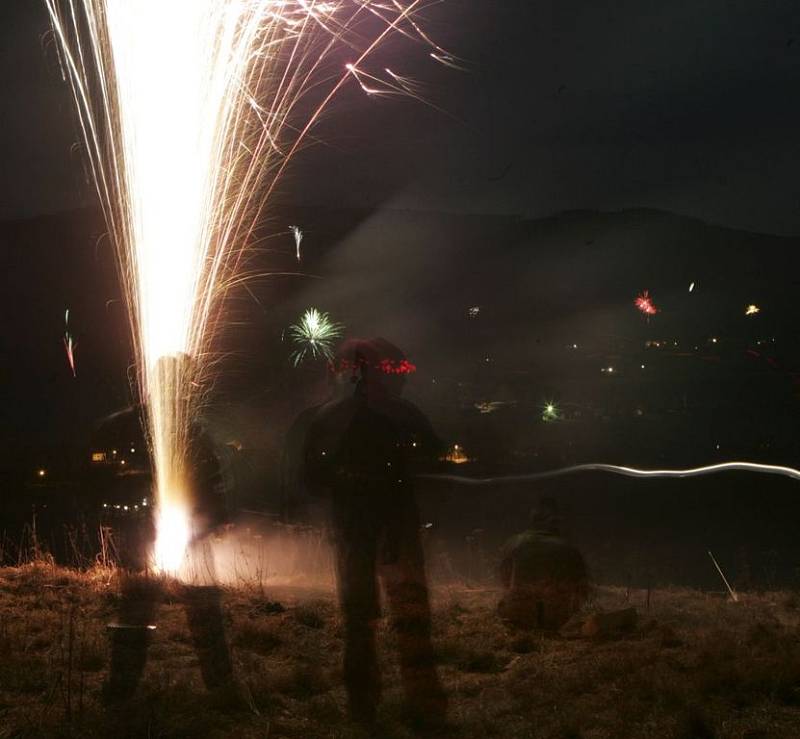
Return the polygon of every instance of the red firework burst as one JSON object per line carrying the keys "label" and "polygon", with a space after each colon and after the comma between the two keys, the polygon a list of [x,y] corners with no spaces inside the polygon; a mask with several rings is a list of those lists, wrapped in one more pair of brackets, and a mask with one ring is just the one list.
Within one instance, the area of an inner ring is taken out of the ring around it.
{"label": "red firework burst", "polygon": [[640,312],[647,316],[652,316],[659,312],[659,310],[655,305],[649,295],[648,290],[645,290],[637,296],[634,302],[635,305]]}

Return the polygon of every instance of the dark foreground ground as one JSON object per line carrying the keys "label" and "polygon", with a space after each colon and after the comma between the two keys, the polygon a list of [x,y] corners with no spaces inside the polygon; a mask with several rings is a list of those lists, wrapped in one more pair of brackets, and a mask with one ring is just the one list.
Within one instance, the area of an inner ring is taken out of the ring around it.
{"label": "dark foreground ground", "polygon": [[[510,630],[495,618],[496,591],[450,587],[434,592],[435,637],[443,679],[450,696],[451,737],[544,737],[600,739],[626,737],[735,737],[757,739],[800,736],[800,598],[789,592],[742,594],[737,604],[721,596],[680,589],[657,590],[647,593],[608,587],[599,588],[584,615],[635,606],[639,623],[625,634],[585,637],[577,626],[556,637]],[[176,586],[165,583],[145,679],[133,703],[111,712],[102,706],[101,689],[109,659],[106,625],[116,619],[117,583],[114,570],[96,569],[85,574],[43,564],[0,569],[0,737],[68,736],[161,737],[359,737],[346,719],[340,667],[341,633],[333,592],[324,588],[275,587],[266,590],[244,587],[225,590],[227,629],[245,698],[244,705],[221,695],[209,695],[203,687]],[[386,684],[378,735],[387,739],[418,736],[414,728],[405,722],[391,630],[383,626],[380,635]]]}

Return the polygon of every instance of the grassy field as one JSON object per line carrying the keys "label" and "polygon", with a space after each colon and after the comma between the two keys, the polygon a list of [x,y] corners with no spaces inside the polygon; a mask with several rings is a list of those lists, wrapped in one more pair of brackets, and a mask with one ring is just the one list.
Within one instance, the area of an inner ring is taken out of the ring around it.
{"label": "grassy field", "polygon": [[[496,590],[449,587],[434,590],[435,636],[442,677],[450,697],[450,725],[446,736],[575,738],[672,737],[683,739],[722,737],[757,739],[800,736],[800,599],[790,593],[742,594],[738,604],[720,596],[679,589],[657,590],[647,593],[608,587],[598,588],[584,615],[634,606],[639,614],[637,626],[626,634],[586,638],[577,626],[556,637],[510,629],[495,617]],[[346,721],[341,674],[341,631],[332,590],[291,587],[225,589],[225,605],[228,634],[244,701],[204,690],[177,587],[165,582],[145,676],[135,700],[111,710],[103,705],[102,690],[110,654],[106,625],[115,619],[119,596],[116,571],[102,568],[81,573],[44,564],[0,569],[0,737],[359,737],[359,732]],[[377,735],[388,739],[418,735],[405,721],[391,630],[383,626],[380,633],[385,687]]]}

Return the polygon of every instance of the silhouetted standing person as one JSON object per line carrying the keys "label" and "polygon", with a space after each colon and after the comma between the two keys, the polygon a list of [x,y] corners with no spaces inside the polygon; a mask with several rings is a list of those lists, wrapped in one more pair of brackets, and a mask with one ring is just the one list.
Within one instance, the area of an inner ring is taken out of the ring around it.
{"label": "silhouetted standing person", "polygon": [[375,622],[380,616],[378,575],[383,582],[398,643],[401,672],[409,710],[417,720],[439,726],[444,720],[447,700],[437,675],[431,637],[430,605],[420,535],[420,521],[413,488],[413,474],[434,462],[441,448],[428,421],[416,407],[400,397],[407,374],[415,370],[399,349],[382,339],[346,341],[335,360],[337,372],[350,372],[353,382],[353,393],[321,407],[311,425],[305,447],[306,484],[330,496],[335,541],[339,597],[345,626],[344,675],[352,719],[369,726],[374,722],[381,691],[375,644]]}

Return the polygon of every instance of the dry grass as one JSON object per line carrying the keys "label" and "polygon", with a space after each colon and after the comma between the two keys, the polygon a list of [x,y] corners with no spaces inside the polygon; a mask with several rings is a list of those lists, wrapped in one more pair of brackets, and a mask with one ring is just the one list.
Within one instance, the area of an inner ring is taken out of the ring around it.
{"label": "dry grass", "polygon": [[[743,595],[739,604],[686,589],[653,591],[650,612],[645,609],[645,594],[612,588],[600,588],[589,610],[638,606],[641,618],[637,629],[623,638],[599,640],[547,636],[509,629],[494,617],[495,591],[448,588],[435,592],[435,638],[444,683],[450,695],[451,736],[611,739],[630,737],[774,739],[800,736],[800,601],[790,593]],[[356,737],[359,733],[346,722],[341,674],[341,631],[332,592],[282,588],[263,593],[242,588],[225,590],[227,628],[242,694],[208,693],[202,685],[178,590],[165,583],[146,674],[134,701],[118,709],[105,709],[101,697],[109,656],[106,624],[116,618],[117,584],[113,570],[94,569],[85,574],[41,563],[0,570],[0,737]],[[402,698],[390,629],[383,627],[380,636],[386,689],[380,715],[379,736],[391,739],[416,736],[403,719]]]}

